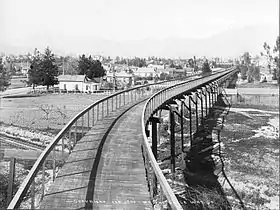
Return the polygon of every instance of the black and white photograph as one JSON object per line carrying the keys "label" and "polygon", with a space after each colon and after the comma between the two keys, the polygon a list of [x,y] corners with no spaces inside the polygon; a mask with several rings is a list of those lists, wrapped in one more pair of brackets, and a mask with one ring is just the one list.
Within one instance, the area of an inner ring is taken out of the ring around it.
{"label": "black and white photograph", "polygon": [[15,209],[139,210],[278,210],[280,192],[279,179],[279,88],[280,44],[279,31],[279,0],[0,0],[0,209]]}

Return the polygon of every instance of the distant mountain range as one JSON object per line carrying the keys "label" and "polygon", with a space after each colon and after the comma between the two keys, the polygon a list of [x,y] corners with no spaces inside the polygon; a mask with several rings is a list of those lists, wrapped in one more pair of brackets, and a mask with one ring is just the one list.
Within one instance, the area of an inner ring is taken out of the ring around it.
{"label": "distant mountain range", "polygon": [[[36,40],[26,40],[25,44],[16,46],[5,44],[0,42],[0,52],[19,54],[17,53],[33,52],[34,48],[43,48],[48,45],[51,47],[56,54],[77,54],[86,53],[107,55],[114,56],[152,56],[175,57],[179,57],[186,58],[194,56],[219,57],[236,57],[247,51],[254,55],[259,54],[263,49],[263,43],[265,42],[274,45],[277,35],[279,35],[278,28],[270,25],[263,25],[250,26],[239,28],[231,28],[225,31],[207,38],[200,39],[171,37],[163,40],[150,39],[117,41],[102,39],[104,38],[87,36],[78,39],[76,38],[65,37],[64,42],[56,42],[52,41],[52,44],[46,43],[45,45],[41,43],[36,43]],[[41,36],[40,41],[44,40]]]}

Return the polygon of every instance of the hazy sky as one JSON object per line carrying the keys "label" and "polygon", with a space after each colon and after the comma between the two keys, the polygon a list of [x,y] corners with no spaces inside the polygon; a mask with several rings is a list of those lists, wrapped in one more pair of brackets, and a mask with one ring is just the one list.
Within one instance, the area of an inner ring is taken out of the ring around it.
{"label": "hazy sky", "polygon": [[71,43],[71,40],[84,39],[91,37],[100,37],[112,40],[134,40],[148,38],[152,38],[160,40],[170,37],[195,38],[207,37],[230,28],[241,27],[249,25],[264,24],[271,24],[278,28],[279,14],[279,9],[278,0],[0,0],[0,39],[7,44],[18,45],[54,45],[62,47]]}

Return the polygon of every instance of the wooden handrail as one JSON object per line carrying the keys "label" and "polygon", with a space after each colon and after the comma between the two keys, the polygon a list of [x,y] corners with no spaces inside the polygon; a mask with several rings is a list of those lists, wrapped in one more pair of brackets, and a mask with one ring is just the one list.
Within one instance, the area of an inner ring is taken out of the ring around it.
{"label": "wooden handrail", "polygon": [[[143,147],[148,156],[148,160],[144,160],[150,162],[153,170],[160,185],[166,197],[168,202],[172,209],[181,210],[183,209],[172,190],[164,176],[155,158],[148,142],[148,138],[146,135],[146,127],[148,120],[152,115],[154,110],[165,102],[165,100],[169,100],[170,96],[166,98],[160,96],[166,96],[168,91],[171,91],[184,85],[188,83],[196,82],[195,86],[199,86],[203,84],[208,83],[212,81],[221,79],[236,72],[236,69],[232,69],[232,68],[221,72],[218,72],[208,77],[204,78],[194,79],[189,81],[185,81],[166,88],[157,92],[150,97],[145,104],[143,109],[141,118],[142,122]],[[156,102],[157,97],[158,101],[157,107],[151,107],[155,106],[154,99]],[[185,91],[179,90],[184,93],[189,90],[183,90]]]}
{"label": "wooden handrail", "polygon": [[41,167],[48,156],[50,154],[57,144],[68,131],[74,123],[76,123],[83,115],[96,106],[102,103],[103,102],[115,97],[124,93],[130,92],[153,86],[155,86],[167,83],[171,83],[181,81],[181,80],[174,79],[172,80],[159,82],[157,83],[143,85],[124,90],[120,91],[117,92],[111,95],[105,97],[90,105],[80,112],[69,121],[48,145],[41,154],[33,166],[21,185],[10,203],[8,207],[8,209],[14,209],[18,208],[23,199],[36,176]]}

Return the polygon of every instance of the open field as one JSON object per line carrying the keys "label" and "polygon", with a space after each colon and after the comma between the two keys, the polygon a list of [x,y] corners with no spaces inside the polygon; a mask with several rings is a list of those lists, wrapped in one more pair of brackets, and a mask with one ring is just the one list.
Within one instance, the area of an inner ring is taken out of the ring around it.
{"label": "open field", "polygon": [[[0,103],[0,122],[6,126],[10,125],[23,128],[24,129],[36,131],[45,131],[47,130],[53,133],[57,133],[64,125],[66,123],[79,112],[89,105],[100,99],[106,95],[84,94],[46,94],[35,97],[9,98],[1,98]],[[48,119],[45,113],[41,108],[50,108],[50,113]],[[66,114],[63,118],[61,113]]]}
{"label": "open field", "polygon": [[[221,132],[222,141],[224,145],[225,159],[225,171],[231,183],[241,198],[248,209],[279,209],[279,112],[271,110],[269,111],[265,110],[255,109],[251,105],[251,108],[232,108],[230,112],[226,117],[226,120],[224,128]],[[223,186],[228,197],[232,205],[233,209],[241,209],[229,185],[225,182]],[[221,184],[225,180],[221,177]]]}

